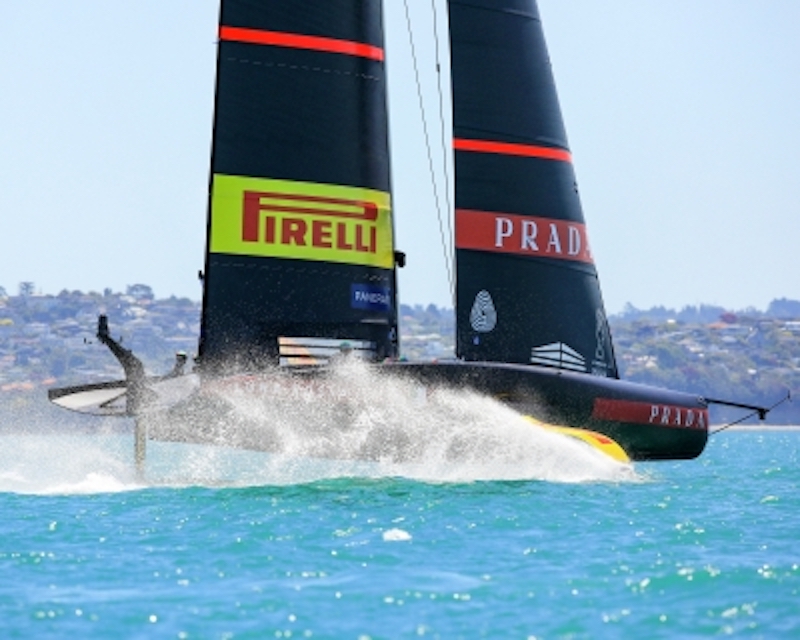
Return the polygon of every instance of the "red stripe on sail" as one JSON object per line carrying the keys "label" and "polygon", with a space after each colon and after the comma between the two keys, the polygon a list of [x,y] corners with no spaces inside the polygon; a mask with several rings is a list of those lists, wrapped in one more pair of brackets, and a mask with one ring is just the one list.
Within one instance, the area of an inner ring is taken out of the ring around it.
{"label": "red stripe on sail", "polygon": [[382,62],[384,58],[384,52],[382,48],[362,43],[338,39],[279,32],[227,26],[220,26],[219,35],[219,40],[311,50],[361,57]]}
{"label": "red stripe on sail", "polygon": [[567,162],[572,162],[571,153],[565,150],[533,145],[457,138],[453,144],[455,150],[464,151],[539,158]]}

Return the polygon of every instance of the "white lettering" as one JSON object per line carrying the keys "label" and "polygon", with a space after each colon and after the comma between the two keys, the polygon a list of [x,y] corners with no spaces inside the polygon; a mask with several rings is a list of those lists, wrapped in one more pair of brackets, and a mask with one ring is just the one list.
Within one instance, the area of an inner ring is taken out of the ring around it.
{"label": "white lettering", "polygon": [[550,226],[550,238],[548,242],[547,249],[548,253],[555,251],[555,253],[562,254],[561,244],[556,225],[551,223]]}
{"label": "white lettering", "polygon": [[538,252],[539,250],[535,240],[538,232],[537,226],[535,221],[522,221],[522,231],[521,244],[520,248],[523,250],[529,249]]}
{"label": "white lettering", "polygon": [[510,219],[504,218],[496,218],[496,230],[495,247],[503,247],[504,239],[510,237],[513,232],[513,223]]}
{"label": "white lettering", "polygon": [[669,422],[669,417],[671,412],[669,407],[665,406],[664,406],[661,420],[661,424],[667,425]]}
{"label": "white lettering", "polygon": [[576,227],[570,226],[568,228],[569,233],[568,236],[568,243],[569,247],[568,251],[569,255],[574,256],[579,254],[581,249],[581,238],[579,230]]}
{"label": "white lettering", "polygon": [[374,292],[355,291],[355,297],[356,301],[361,301],[373,304],[388,304],[389,300],[388,295]]}
{"label": "white lettering", "polygon": [[694,422],[694,411],[692,410],[687,410],[686,422],[686,426],[688,427],[692,427]]}
{"label": "white lettering", "polygon": [[681,410],[678,408],[676,408],[676,412],[673,424],[677,426],[682,426],[682,421]]}
{"label": "white lettering", "polygon": [[649,423],[653,423],[656,418],[658,417],[659,413],[659,407],[656,405],[651,405],[650,416],[648,421]]}

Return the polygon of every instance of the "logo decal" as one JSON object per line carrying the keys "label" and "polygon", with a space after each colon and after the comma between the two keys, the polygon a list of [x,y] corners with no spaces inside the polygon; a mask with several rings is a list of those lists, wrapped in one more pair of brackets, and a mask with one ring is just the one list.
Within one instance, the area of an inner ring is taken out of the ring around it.
{"label": "logo decal", "polygon": [[485,290],[481,290],[476,296],[470,315],[470,322],[474,331],[481,333],[487,333],[492,331],[495,327],[497,323],[497,313],[493,301],[489,292]]}
{"label": "logo decal", "polygon": [[707,409],[680,407],[682,406],[633,401],[615,400],[607,398],[597,398],[594,403],[592,418],[640,424],[654,424],[677,428],[685,428],[706,429],[708,425],[709,414]]}
{"label": "logo decal", "polygon": [[376,311],[389,311],[392,305],[391,298],[391,293],[389,288],[358,284],[351,284],[351,308],[358,309]]}
{"label": "logo decal", "polygon": [[530,362],[533,364],[569,370],[584,373],[586,372],[586,360],[580,353],[564,343],[559,342],[549,344],[532,348]]}
{"label": "logo decal", "polygon": [[591,374],[598,376],[608,377],[609,373],[609,361],[606,350],[606,345],[610,345],[610,337],[605,316],[601,308],[596,309],[596,336],[597,342]]}
{"label": "logo decal", "polygon": [[211,227],[211,251],[217,253],[323,261],[392,268],[393,263],[392,227],[388,193],[379,191],[334,185],[222,175],[216,174],[213,181]]}
{"label": "logo decal", "polygon": [[458,249],[469,249],[500,253],[567,260],[593,264],[585,226],[581,223],[548,218],[461,209],[455,211],[456,237],[455,244]]}

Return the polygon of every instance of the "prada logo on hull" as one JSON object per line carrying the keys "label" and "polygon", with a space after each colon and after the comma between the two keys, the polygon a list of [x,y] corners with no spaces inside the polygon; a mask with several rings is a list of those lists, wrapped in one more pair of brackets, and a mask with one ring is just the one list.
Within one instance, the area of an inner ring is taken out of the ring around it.
{"label": "prada logo on hull", "polygon": [[679,428],[699,429],[704,430],[708,428],[708,410],[703,408],[689,407],[658,403],[618,400],[606,398],[597,398],[594,402],[592,417],[598,419]]}

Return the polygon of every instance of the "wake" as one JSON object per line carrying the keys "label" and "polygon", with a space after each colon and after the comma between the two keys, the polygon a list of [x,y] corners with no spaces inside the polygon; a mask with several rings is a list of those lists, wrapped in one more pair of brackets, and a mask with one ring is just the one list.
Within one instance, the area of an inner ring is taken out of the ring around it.
{"label": "wake", "polygon": [[[220,415],[197,415],[194,429],[215,434],[209,445],[149,441],[145,475],[139,478],[133,466],[133,436],[127,435],[6,434],[0,438],[0,492],[70,494],[117,492],[156,486],[248,486],[291,485],[344,477],[377,478],[399,477],[428,482],[457,482],[527,480],[567,483],[641,481],[631,464],[622,464],[579,441],[532,425],[516,412],[494,400],[465,390],[443,389],[428,392],[415,382],[393,378],[355,362],[338,366],[324,389],[300,386],[286,387],[284,375],[279,381],[262,380],[256,387],[220,389],[220,398],[234,412],[237,434],[229,426],[220,426]],[[247,442],[269,443],[268,453],[240,448]]]}
{"label": "wake", "polygon": [[495,400],[469,391],[443,388],[428,393],[417,383],[378,373],[356,361],[336,367],[333,378],[335,400],[321,404],[317,393],[299,393],[282,403],[271,402],[269,389],[264,387],[262,396],[251,391],[229,393],[226,398],[246,420],[267,429],[281,457],[371,461],[378,477],[399,476],[428,481],[459,482],[482,480],[541,480],[554,482],[627,481],[638,479],[631,465],[617,462],[582,442],[535,426],[511,409]]}
{"label": "wake", "polygon": [[[141,488],[141,483],[137,482],[135,471],[130,464],[131,437],[117,435],[87,434],[71,435],[52,431],[44,433],[20,433],[18,429],[0,436],[0,492],[47,495],[64,495],[110,493]],[[41,431],[41,425],[35,425],[36,431]]]}

